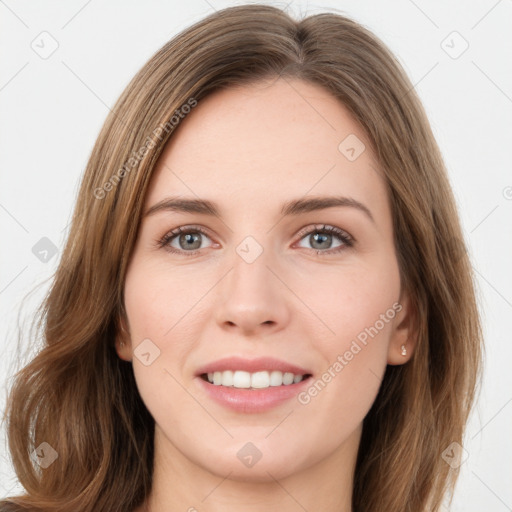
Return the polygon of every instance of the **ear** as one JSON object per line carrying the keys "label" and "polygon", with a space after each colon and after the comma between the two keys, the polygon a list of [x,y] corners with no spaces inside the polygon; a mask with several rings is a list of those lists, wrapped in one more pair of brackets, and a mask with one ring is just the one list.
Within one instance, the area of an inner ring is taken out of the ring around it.
{"label": "ear", "polygon": [[[409,294],[404,292],[399,301],[393,307],[397,313],[393,321],[392,331],[388,349],[388,358],[387,363],[390,365],[400,365],[409,361],[414,353],[417,343],[417,336],[418,315],[410,298]],[[406,355],[401,354],[405,346]]]}
{"label": "ear", "polygon": [[127,323],[126,315],[123,311],[119,316],[116,325],[115,345],[115,349],[119,357],[123,360],[128,361],[132,361],[132,357],[131,338],[129,333],[129,329]]}

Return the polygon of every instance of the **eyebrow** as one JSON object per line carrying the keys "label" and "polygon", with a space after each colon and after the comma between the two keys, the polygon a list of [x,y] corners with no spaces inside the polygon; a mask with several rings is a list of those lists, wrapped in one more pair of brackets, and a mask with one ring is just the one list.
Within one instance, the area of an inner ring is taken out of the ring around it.
{"label": "eyebrow", "polygon": [[[306,213],[336,207],[351,207],[357,209],[365,214],[371,221],[375,223],[375,219],[368,207],[353,198],[341,196],[309,196],[311,197],[291,200],[283,204],[281,210],[281,215],[286,216],[295,216]],[[158,212],[165,211],[171,211],[187,213],[195,213],[205,215],[221,217],[219,208],[214,202],[204,199],[199,199],[176,197],[167,197],[150,207],[143,216],[146,217]]]}

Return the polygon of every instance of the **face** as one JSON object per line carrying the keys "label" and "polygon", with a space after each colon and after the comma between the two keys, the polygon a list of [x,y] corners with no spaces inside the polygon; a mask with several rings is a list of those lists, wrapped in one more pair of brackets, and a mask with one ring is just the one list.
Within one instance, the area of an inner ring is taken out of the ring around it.
{"label": "face", "polygon": [[[387,364],[404,364],[413,354],[408,340],[409,310],[407,298],[401,291],[389,200],[384,180],[364,133],[343,105],[322,88],[301,81],[280,79],[215,93],[199,103],[181,123],[162,154],[154,172],[146,199],[144,216],[126,277],[124,295],[127,318],[125,345],[116,344],[119,356],[132,362],[139,393],[156,422],[156,450],[170,461],[179,459],[223,478],[266,480],[269,473],[279,479],[321,464],[338,464],[358,447],[363,419],[374,402]],[[407,344],[407,356],[401,356],[401,344]]]}

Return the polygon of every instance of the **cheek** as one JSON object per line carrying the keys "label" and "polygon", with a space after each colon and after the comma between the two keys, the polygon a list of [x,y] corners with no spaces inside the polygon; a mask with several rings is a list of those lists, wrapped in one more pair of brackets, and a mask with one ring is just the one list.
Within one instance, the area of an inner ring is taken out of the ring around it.
{"label": "cheek", "polygon": [[348,349],[351,341],[359,336],[363,343],[369,329],[377,328],[380,338],[389,337],[390,322],[396,314],[393,306],[400,298],[400,279],[398,265],[395,258],[380,255],[363,263],[359,262],[335,269],[329,268],[315,274],[314,280],[297,281],[295,288],[297,295],[305,298],[310,311],[314,314],[318,340],[322,339],[334,350]]}
{"label": "cheek", "polygon": [[[137,259],[127,273],[124,290],[124,299],[129,325],[133,354],[133,366],[134,374],[141,397],[154,417],[166,416],[172,410],[185,410],[190,404],[190,399],[180,384],[183,380],[181,371],[199,337],[194,326],[195,315],[190,310],[198,300],[197,294],[206,293],[200,290],[201,286],[187,287],[190,282],[182,279],[178,280],[162,267],[145,262],[141,259]],[[194,313],[200,310],[196,306]]]}
{"label": "cheek", "polygon": [[172,332],[179,326],[180,319],[184,317],[190,308],[194,298],[195,292],[190,291],[190,287],[183,286],[182,282],[160,265],[151,264],[140,259],[133,262],[127,273],[124,290],[124,299],[132,337],[132,343],[136,343],[140,339],[154,337],[159,345],[172,336]]}
{"label": "cheek", "polygon": [[[380,270],[376,266],[373,272],[369,269],[357,282],[352,281],[349,288],[342,295],[339,305],[339,315],[335,324],[336,340],[329,348],[326,355],[329,362],[329,374],[326,379],[330,377],[333,385],[329,384],[334,394],[325,398],[334,402],[341,396],[345,409],[358,412],[357,416],[365,416],[374,401],[387,365],[387,354],[396,316],[402,307],[398,301],[400,294],[400,286],[398,266],[392,262]],[[339,409],[339,414],[343,416],[343,411]]]}
{"label": "cheek", "polygon": [[[338,446],[341,440],[347,439],[360,426],[374,402],[377,396],[387,364],[387,353],[393,319],[397,313],[387,301],[373,303],[370,309],[368,302],[351,303],[352,317],[346,307],[345,312],[350,320],[340,324],[338,334],[332,343],[324,343],[316,348],[322,351],[325,364],[306,389],[298,396],[299,412],[315,420],[307,420],[310,436],[322,434],[320,444],[322,453],[327,454]],[[296,435],[302,434],[297,424]],[[379,318],[383,313],[385,320]],[[287,442],[283,437],[282,442]]]}
{"label": "cheek", "polygon": [[316,289],[311,298],[317,310],[322,312],[322,318],[332,331],[326,336],[316,336],[316,348],[322,355],[323,365],[313,384],[303,395],[301,402],[330,425],[329,416],[336,419],[336,425],[345,424],[353,427],[364,418],[375,399],[387,365],[388,349],[396,315],[401,308],[398,302],[400,294],[400,280],[397,262],[394,258],[382,258],[367,265],[331,275],[328,284],[330,292],[324,296]]}

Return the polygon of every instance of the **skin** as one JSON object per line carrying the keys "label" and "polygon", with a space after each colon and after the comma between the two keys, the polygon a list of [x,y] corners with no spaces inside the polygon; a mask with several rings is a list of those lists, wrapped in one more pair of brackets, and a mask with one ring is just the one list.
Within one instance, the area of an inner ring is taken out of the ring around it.
{"label": "skin", "polygon": [[[405,364],[414,353],[413,316],[407,295],[401,290],[398,265],[393,240],[393,224],[386,186],[366,137],[346,108],[323,88],[297,80],[278,79],[217,92],[200,102],[180,124],[158,161],[146,199],[145,210],[168,196],[208,199],[219,205],[221,217],[162,210],[144,218],[129,265],[124,294],[128,323],[116,339],[118,356],[132,362],[138,389],[155,422],[155,467],[152,494],[139,511],[296,511],[300,509],[349,512],[356,458],[364,419],[376,397],[387,364]],[[303,404],[294,398],[271,410],[255,414],[230,411],[207,396],[194,375],[199,366],[233,354],[251,359],[261,356],[276,357],[311,370],[315,379],[323,375],[364,329],[374,325],[397,302],[402,309],[355,355],[309,403]],[[359,201],[370,210],[374,220],[355,207],[342,206],[285,217],[279,213],[284,201],[311,196],[343,195]],[[195,234],[202,243],[194,256],[178,235],[169,244],[181,254],[174,254],[156,244],[169,230],[188,225],[202,226],[209,235]],[[316,224],[335,226],[349,233],[357,242],[333,254],[344,242],[334,234],[316,246],[313,237]],[[355,161],[350,161],[337,148],[349,134],[355,134],[367,147]],[[248,264],[235,249],[249,235],[264,249],[254,262]],[[161,353],[148,367],[132,351],[148,337]],[[251,469],[242,464],[236,453],[250,440],[263,455]],[[298,236],[302,228],[311,228],[313,233]],[[401,355],[401,345],[406,344],[407,356]]]}

